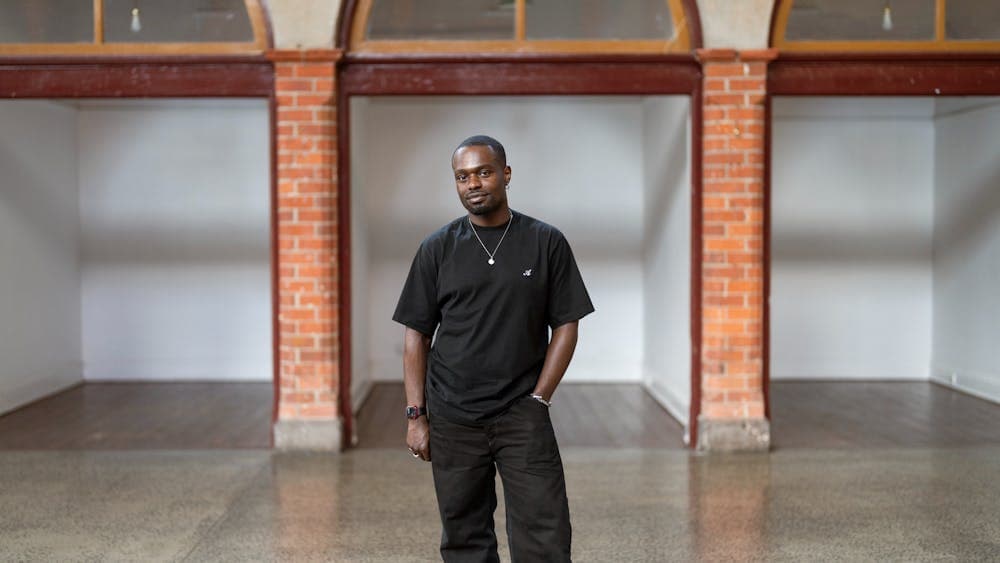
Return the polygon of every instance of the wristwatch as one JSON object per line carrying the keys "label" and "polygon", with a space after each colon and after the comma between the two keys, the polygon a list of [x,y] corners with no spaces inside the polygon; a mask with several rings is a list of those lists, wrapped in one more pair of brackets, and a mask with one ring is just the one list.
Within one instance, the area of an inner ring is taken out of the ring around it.
{"label": "wristwatch", "polygon": [[420,407],[411,405],[406,407],[406,415],[407,419],[414,420],[427,413],[426,407]]}

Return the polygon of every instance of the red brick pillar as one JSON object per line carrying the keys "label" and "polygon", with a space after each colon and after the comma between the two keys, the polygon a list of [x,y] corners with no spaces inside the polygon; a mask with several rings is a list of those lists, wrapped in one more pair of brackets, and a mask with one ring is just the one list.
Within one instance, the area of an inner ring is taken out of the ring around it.
{"label": "red brick pillar", "polygon": [[774,57],[773,51],[741,51],[717,49],[698,51],[704,72],[703,105],[702,298],[701,397],[697,445],[699,450],[767,450],[770,442],[769,427],[765,414],[762,350],[763,346],[764,228],[765,103],[767,62]]}
{"label": "red brick pillar", "polygon": [[278,317],[279,378],[278,419],[274,426],[274,445],[280,449],[314,449],[339,451],[343,445],[342,419],[338,407],[338,327],[336,155],[335,86],[335,52],[279,52],[270,54],[275,66],[277,110],[277,222],[279,311]]}

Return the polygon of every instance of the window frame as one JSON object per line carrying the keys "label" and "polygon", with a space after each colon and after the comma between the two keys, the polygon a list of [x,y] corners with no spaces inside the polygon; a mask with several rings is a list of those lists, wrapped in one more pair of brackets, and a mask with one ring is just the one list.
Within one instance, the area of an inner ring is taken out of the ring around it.
{"label": "window frame", "polygon": [[947,0],[935,0],[934,28],[936,37],[932,40],[789,40],[785,38],[788,22],[795,0],[778,0],[772,30],[772,46],[783,52],[964,52],[991,52],[1000,51],[1000,40],[966,40],[946,38],[945,22],[947,11]]}
{"label": "window frame", "polygon": [[105,43],[103,22],[104,0],[93,0],[93,41],[88,43],[0,43],[0,56],[50,55],[159,55],[262,54],[268,50],[268,36],[264,9],[260,0],[243,0],[247,11],[254,37],[253,41],[243,42],[213,42],[125,43],[121,42]]}
{"label": "window frame", "polygon": [[514,38],[507,40],[446,40],[424,39],[400,40],[370,39],[366,37],[369,20],[375,0],[357,0],[357,6],[349,33],[348,46],[351,52],[381,54],[443,54],[498,53],[502,54],[541,53],[545,54],[562,53],[576,54],[585,53],[620,54],[643,53],[688,53],[691,49],[691,29],[683,0],[664,0],[670,9],[675,37],[668,39],[559,39],[535,40],[526,38],[526,0],[515,0],[515,15]]}

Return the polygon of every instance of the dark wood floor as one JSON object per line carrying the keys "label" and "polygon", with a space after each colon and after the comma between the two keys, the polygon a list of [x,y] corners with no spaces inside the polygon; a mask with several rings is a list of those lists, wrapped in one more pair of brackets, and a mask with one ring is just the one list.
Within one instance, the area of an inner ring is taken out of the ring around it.
{"label": "dark wood floor", "polygon": [[[563,384],[553,397],[551,416],[560,447],[651,448],[683,448],[683,427],[637,384]],[[390,448],[405,447],[406,421],[402,413],[406,402],[402,383],[381,383],[375,385],[359,411],[357,421],[358,448]]]}
{"label": "dark wood floor", "polygon": [[[86,383],[0,416],[0,449],[215,449],[270,448],[272,383],[129,383]],[[772,382],[772,443],[775,448],[817,448],[954,447],[1000,444],[1000,405],[926,382],[783,382]],[[682,448],[682,428],[640,386],[632,384],[563,384],[557,392],[551,414],[561,447]],[[401,384],[377,384],[356,418],[360,448],[402,448],[405,440],[405,420],[400,413],[405,402]]]}
{"label": "dark wood floor", "polygon": [[771,384],[771,429],[772,445],[776,448],[873,448],[899,447],[957,447],[983,445],[1000,445],[1000,405],[928,382],[854,382],[780,381]]}
{"label": "dark wood floor", "polygon": [[82,449],[234,449],[271,447],[272,383],[144,382],[101,383],[88,382],[0,416],[0,450],[19,449],[44,450]]}

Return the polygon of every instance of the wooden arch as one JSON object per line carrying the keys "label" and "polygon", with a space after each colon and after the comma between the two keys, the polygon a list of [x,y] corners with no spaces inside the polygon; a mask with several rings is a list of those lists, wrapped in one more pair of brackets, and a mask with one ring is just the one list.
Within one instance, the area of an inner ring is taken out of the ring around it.
{"label": "wooden arch", "polygon": [[[791,13],[796,0],[777,0],[772,16],[769,44],[783,52],[819,53],[826,52],[849,53],[915,53],[919,52],[946,53],[1000,52],[1000,40],[969,40],[949,39],[946,34],[946,23],[948,0],[934,0],[934,38],[924,40],[790,40],[785,37]],[[891,7],[891,2],[873,4],[875,8]]]}
{"label": "wooden arch", "polygon": [[273,37],[271,26],[263,0],[243,0],[253,35],[253,40],[242,42],[200,42],[128,43],[122,42],[108,43],[104,41],[104,0],[90,0],[93,5],[93,41],[89,43],[0,43],[0,57],[43,56],[64,56],[81,57],[104,56],[152,56],[197,55],[201,56],[220,55],[241,55],[252,56],[265,54],[273,45]]}
{"label": "wooden arch", "polygon": [[367,53],[388,56],[404,54],[437,54],[460,55],[491,54],[652,54],[688,53],[702,45],[701,29],[695,0],[664,0],[669,8],[675,32],[674,37],[667,39],[631,39],[627,40],[573,39],[534,40],[525,38],[526,22],[525,0],[515,0],[515,36],[509,40],[370,40],[366,38],[366,31],[374,0],[344,0],[336,33],[336,46],[344,52]]}

